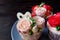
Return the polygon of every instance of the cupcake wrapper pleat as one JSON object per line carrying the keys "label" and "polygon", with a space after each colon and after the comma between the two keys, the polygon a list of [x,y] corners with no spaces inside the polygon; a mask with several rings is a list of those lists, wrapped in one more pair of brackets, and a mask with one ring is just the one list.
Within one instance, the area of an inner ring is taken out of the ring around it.
{"label": "cupcake wrapper pleat", "polygon": [[60,35],[54,33],[50,31],[49,30],[49,34],[48,34],[50,39],[53,40],[60,40]]}

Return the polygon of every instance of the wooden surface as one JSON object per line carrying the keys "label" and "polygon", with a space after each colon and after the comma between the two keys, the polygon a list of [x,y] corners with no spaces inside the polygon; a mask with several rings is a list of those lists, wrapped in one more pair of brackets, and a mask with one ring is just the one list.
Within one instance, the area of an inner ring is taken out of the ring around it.
{"label": "wooden surface", "polygon": [[14,17],[6,16],[2,16],[4,17],[0,16],[0,40],[11,40],[11,35],[10,37],[11,32],[11,28],[13,23],[14,23]]}
{"label": "wooden surface", "polygon": [[14,2],[11,1],[13,0],[9,1],[11,0],[7,1],[9,0],[0,0],[0,40],[11,40],[11,29],[16,17],[15,14],[16,16],[16,12],[15,9],[16,11],[15,6]]}

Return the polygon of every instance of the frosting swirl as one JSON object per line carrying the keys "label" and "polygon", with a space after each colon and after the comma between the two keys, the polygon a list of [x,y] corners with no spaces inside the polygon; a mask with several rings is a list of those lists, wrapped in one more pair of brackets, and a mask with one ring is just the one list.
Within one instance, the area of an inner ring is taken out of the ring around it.
{"label": "frosting swirl", "polygon": [[23,32],[24,31],[26,31],[30,29],[31,22],[26,18],[22,18],[22,20],[18,22],[17,26],[19,29],[19,30]]}

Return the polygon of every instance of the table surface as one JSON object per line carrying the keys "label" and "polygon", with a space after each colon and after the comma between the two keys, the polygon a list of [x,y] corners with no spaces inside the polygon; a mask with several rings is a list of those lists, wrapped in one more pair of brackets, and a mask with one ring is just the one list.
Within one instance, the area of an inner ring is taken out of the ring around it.
{"label": "table surface", "polygon": [[[12,28],[12,25],[14,22],[16,17],[17,17],[15,16],[16,15],[16,11],[14,11],[15,10],[15,7],[14,4],[12,2],[7,3],[8,2],[8,0],[0,0],[0,40],[11,40],[11,28]],[[12,3],[12,4],[11,4]],[[13,14],[13,15],[12,14]],[[15,15],[14,14],[15,14]]]}
{"label": "table surface", "polygon": [[11,40],[11,29],[12,25],[14,22],[14,17],[12,16],[13,17],[7,16],[0,16],[0,40]]}

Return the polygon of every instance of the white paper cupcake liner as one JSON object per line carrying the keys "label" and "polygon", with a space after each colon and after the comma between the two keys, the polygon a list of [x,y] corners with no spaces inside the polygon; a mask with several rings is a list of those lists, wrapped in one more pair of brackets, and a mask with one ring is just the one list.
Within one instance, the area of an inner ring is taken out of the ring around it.
{"label": "white paper cupcake liner", "polygon": [[60,36],[59,32],[56,31],[55,28],[51,27],[49,23],[47,21],[47,26],[49,30],[48,32],[50,32],[48,34],[50,39],[53,40],[60,40]]}
{"label": "white paper cupcake liner", "polygon": [[48,34],[50,39],[53,40],[60,40],[60,35],[56,34],[49,30],[49,34]]}

